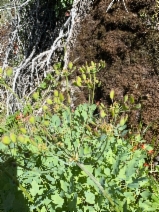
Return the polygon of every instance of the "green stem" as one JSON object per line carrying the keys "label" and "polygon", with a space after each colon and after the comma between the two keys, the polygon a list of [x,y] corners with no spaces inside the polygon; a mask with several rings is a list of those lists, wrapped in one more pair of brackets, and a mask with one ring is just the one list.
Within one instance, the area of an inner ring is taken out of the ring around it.
{"label": "green stem", "polygon": [[68,76],[66,74],[66,83],[67,95],[69,94],[68,81]]}
{"label": "green stem", "polygon": [[95,161],[98,161],[103,154],[105,150],[107,147],[109,139],[107,137],[105,145],[101,153]]}
{"label": "green stem", "polygon": [[92,105],[94,100],[95,87],[95,82],[96,84],[95,79],[96,81],[95,73],[93,73],[93,85],[92,98]]}
{"label": "green stem", "polygon": [[[66,81],[67,95],[67,99],[69,96],[69,90],[68,83],[69,85],[68,80],[68,75],[66,75]],[[72,117],[71,110],[70,112],[70,124],[71,126],[71,121]],[[69,108],[71,108],[70,105],[69,106],[68,104]]]}
{"label": "green stem", "polygon": [[[30,202],[34,203],[34,201],[31,196],[27,191],[18,181],[15,177],[14,177],[7,171],[3,168],[1,166],[2,171],[13,180],[15,184],[19,187],[22,192],[23,192]],[[36,208],[38,212],[42,212],[41,211],[38,207]]]}
{"label": "green stem", "polygon": [[13,92],[13,90],[4,82],[2,82],[1,85],[7,88],[18,100],[22,105],[23,103],[19,98],[17,94]]}
{"label": "green stem", "polygon": [[9,132],[11,131],[7,129],[2,127],[1,125],[0,128],[1,129],[5,132],[11,133]]}
{"label": "green stem", "polygon": [[99,189],[102,193],[104,197],[108,199],[108,200],[114,208],[116,212],[120,212],[120,211],[113,201],[113,200],[107,193],[101,185],[93,175],[88,171],[84,165],[85,164],[82,164],[78,162],[76,164],[87,174],[94,183]]}
{"label": "green stem", "polygon": [[[89,104],[91,104],[91,88],[89,88]],[[90,74],[90,78],[89,79],[91,84],[92,80],[91,73]]]}
{"label": "green stem", "polygon": [[91,91],[89,87],[89,105],[91,101]]}

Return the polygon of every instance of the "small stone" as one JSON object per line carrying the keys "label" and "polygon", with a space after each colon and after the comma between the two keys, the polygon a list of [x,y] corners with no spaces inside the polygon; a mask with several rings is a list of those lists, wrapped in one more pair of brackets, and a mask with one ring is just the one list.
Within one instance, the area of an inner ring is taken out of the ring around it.
{"label": "small stone", "polygon": [[155,156],[155,160],[159,162],[159,154],[156,158]]}
{"label": "small stone", "polygon": [[158,162],[154,162],[154,166],[158,166],[159,165]]}

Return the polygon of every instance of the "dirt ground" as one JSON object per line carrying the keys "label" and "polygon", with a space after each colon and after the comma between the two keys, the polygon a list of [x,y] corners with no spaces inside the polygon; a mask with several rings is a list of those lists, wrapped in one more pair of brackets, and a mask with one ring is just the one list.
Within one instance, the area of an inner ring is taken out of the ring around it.
{"label": "dirt ground", "polygon": [[[96,100],[102,98],[102,101],[108,105],[110,104],[109,93],[112,88],[114,88],[116,93],[116,100],[120,101],[125,94],[133,94],[135,98],[135,102],[143,104],[141,110],[132,112],[129,117],[129,124],[135,129],[138,124],[142,122],[144,127],[150,126],[145,135],[145,139],[149,142],[154,142],[158,147],[159,139],[159,61],[159,31],[156,26],[153,25],[151,18],[155,13],[155,1],[149,0],[129,0],[125,1],[129,12],[127,13],[122,2],[116,1],[112,8],[106,13],[107,7],[111,1],[109,0],[95,0],[92,11],[82,23],[81,30],[77,38],[76,44],[72,51],[70,60],[73,61],[79,58],[75,64],[77,66],[83,65],[86,62],[104,60],[107,64],[106,68],[99,72],[98,77],[101,80],[102,84],[101,90],[96,93]],[[143,19],[144,14],[147,14],[147,17]]]}

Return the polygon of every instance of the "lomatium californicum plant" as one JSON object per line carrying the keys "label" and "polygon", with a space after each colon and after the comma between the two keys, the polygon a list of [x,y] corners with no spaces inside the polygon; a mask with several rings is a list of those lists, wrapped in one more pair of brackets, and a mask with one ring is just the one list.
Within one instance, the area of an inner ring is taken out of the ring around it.
{"label": "lomatium californicum plant", "polygon": [[[0,134],[1,138],[0,147],[0,154],[1,164],[6,162],[10,158],[14,158],[17,169],[17,174],[16,178],[8,173],[7,167],[0,166],[2,171],[8,178],[4,178],[0,180],[0,185],[1,209],[5,211],[8,207],[17,212],[12,201],[8,197],[8,193],[15,199],[20,200],[17,192],[13,193],[13,186],[17,186],[27,200],[27,207],[29,207],[29,211],[39,211],[43,212],[50,211],[115,211],[119,212],[124,211],[158,211],[159,207],[159,186],[155,179],[148,173],[159,172],[158,166],[153,167],[151,157],[153,153],[153,147],[147,144],[140,132],[135,133],[126,125],[129,118],[129,111],[140,109],[141,105],[135,103],[133,95],[125,95],[122,103],[116,102],[114,89],[110,90],[111,107],[105,106],[102,102],[94,103],[94,98],[96,87],[101,85],[95,74],[102,68],[106,66],[103,61],[98,63],[87,64],[80,68],[81,75],[76,78],[72,86],[84,87],[88,89],[89,97],[89,103],[80,104],[73,109],[71,107],[69,95],[70,91],[68,86],[66,94],[61,91],[60,84],[55,80],[60,71],[57,67],[55,75],[48,74],[36,91],[26,101],[23,110],[8,116],[5,115],[5,110],[1,112],[1,117]],[[72,73],[75,70],[72,63],[70,63],[68,69],[64,71],[66,80],[68,80],[68,73]],[[6,83],[5,78],[2,73],[0,84],[7,89],[12,90]],[[52,96],[45,95],[51,92]]]}

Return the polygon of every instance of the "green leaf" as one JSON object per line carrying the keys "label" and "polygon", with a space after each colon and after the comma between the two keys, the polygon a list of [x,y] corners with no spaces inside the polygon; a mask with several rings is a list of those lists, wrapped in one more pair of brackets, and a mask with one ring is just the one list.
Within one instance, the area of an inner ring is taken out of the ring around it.
{"label": "green leaf", "polygon": [[120,156],[120,161],[124,161],[125,162],[129,157],[129,153],[127,152],[123,154]]}
{"label": "green leaf", "polygon": [[61,208],[64,202],[64,198],[63,200],[58,193],[57,194],[57,190],[54,195],[51,195],[51,198],[54,204],[55,204],[60,208]]}
{"label": "green leaf", "polygon": [[47,211],[44,205],[40,211],[41,212],[47,212]]}
{"label": "green leaf", "polygon": [[105,141],[106,137],[107,137],[106,134],[102,134],[100,138],[98,140],[101,142]]}
{"label": "green leaf", "polygon": [[45,206],[48,206],[51,201],[51,198],[50,200],[47,196],[43,201],[44,201]]}
{"label": "green leaf", "polygon": [[91,152],[91,148],[87,145],[85,145],[84,150],[84,155],[90,154]]}
{"label": "green leaf", "polygon": [[83,157],[84,153],[84,151],[83,147],[80,147],[79,152],[79,157]]}
{"label": "green leaf", "polygon": [[63,119],[65,124],[71,123],[70,122],[70,117],[71,111],[69,110],[65,110],[62,114]]}
{"label": "green leaf", "polygon": [[[93,169],[92,165],[85,165],[85,168],[92,174],[93,173]],[[85,174],[83,175],[86,175],[87,176],[84,171],[81,172]]]}
{"label": "green leaf", "polygon": [[130,160],[127,164],[126,174],[127,178],[130,178],[133,174],[134,176],[135,172],[136,168],[135,170],[136,164],[136,158],[134,158]]}
{"label": "green leaf", "polygon": [[120,168],[117,178],[120,180],[126,180],[126,174],[125,176],[126,166],[124,166]]}
{"label": "green leaf", "polygon": [[45,89],[46,89],[47,85],[46,82],[42,82],[40,85],[40,88]]}
{"label": "green leaf", "polygon": [[75,116],[80,117],[80,113],[77,107],[74,113]]}
{"label": "green leaf", "polygon": [[159,196],[157,196],[154,194],[152,194],[152,198],[158,205],[159,207]]}
{"label": "green leaf", "polygon": [[93,181],[88,177],[87,178],[87,186],[91,187],[89,188],[94,187],[94,188],[98,193],[99,190],[95,185]]}
{"label": "green leaf", "polygon": [[104,172],[106,175],[110,176],[110,169],[109,168],[105,168],[104,171]]}
{"label": "green leaf", "polygon": [[101,176],[102,169],[101,168],[101,167],[97,167],[95,170],[95,177],[98,178],[96,177]]}
{"label": "green leaf", "polygon": [[73,198],[69,199],[68,206],[69,211],[74,211],[74,210],[77,206],[77,193],[74,193],[73,199],[71,199]]}
{"label": "green leaf", "polygon": [[141,193],[139,194],[144,198],[142,199],[146,199],[144,200],[148,199],[148,196],[149,198],[152,194],[152,193],[148,191],[144,191]]}
{"label": "green leaf", "polygon": [[66,181],[60,180],[60,182],[62,190],[64,190],[66,193],[68,190],[68,183]]}
{"label": "green leaf", "polygon": [[55,184],[55,179],[49,175],[46,175],[46,179],[48,179],[51,183],[52,185]]}
{"label": "green leaf", "polygon": [[35,180],[33,180],[31,184],[32,188],[31,187],[30,192],[33,197],[38,194],[42,194],[41,193],[39,189],[39,186]]}
{"label": "green leaf", "polygon": [[7,146],[1,142],[0,143],[0,150],[3,151],[7,150],[8,148],[8,146]]}
{"label": "green leaf", "polygon": [[110,148],[108,152],[106,152],[106,158],[107,156],[106,161],[107,162],[111,164],[111,165],[115,163],[116,163],[116,161],[114,157],[114,155],[111,149]]}
{"label": "green leaf", "polygon": [[118,145],[122,145],[123,142],[122,139],[117,139],[117,143]]}
{"label": "green leaf", "polygon": [[117,129],[120,131],[122,131],[126,129],[127,127],[127,125],[123,125],[125,126],[121,126]]}
{"label": "green leaf", "polygon": [[127,185],[129,188],[139,188],[140,184],[139,186],[139,183],[131,183]]}
{"label": "green leaf", "polygon": [[149,200],[145,201],[140,200],[139,203],[139,207],[143,209],[145,209],[143,210],[147,212],[148,211],[156,211],[157,207],[156,208],[157,205],[156,204],[152,204]]}
{"label": "green leaf", "polygon": [[14,194],[11,192],[9,192],[8,195],[7,195],[5,200],[4,201],[4,208],[6,211],[10,211],[8,210],[12,209],[13,205],[13,202],[15,198]]}
{"label": "green leaf", "polygon": [[126,199],[128,204],[130,204],[130,203],[135,201],[134,193],[132,192],[124,192],[124,195]]}
{"label": "green leaf", "polygon": [[90,206],[84,206],[84,212],[89,212],[87,211],[91,212],[94,212],[94,210],[95,212],[94,207]]}
{"label": "green leaf", "polygon": [[56,127],[56,128],[60,126],[61,122],[59,116],[55,114],[55,115],[52,116],[51,121],[51,127]]}
{"label": "green leaf", "polygon": [[113,175],[117,175],[119,170],[119,167],[120,157],[119,154],[116,158],[115,163],[114,161],[113,166],[112,169],[113,167],[112,173]]}
{"label": "green leaf", "polygon": [[142,178],[138,178],[133,181],[133,183],[137,183],[141,186],[144,186],[148,181],[148,177],[140,177]]}
{"label": "green leaf", "polygon": [[85,122],[87,120],[88,116],[86,111],[82,111],[81,116],[82,114],[82,118],[84,119]]}
{"label": "green leaf", "polygon": [[89,191],[85,191],[84,194],[85,192],[85,196],[86,200],[85,201],[90,204],[95,204],[95,195]]}

